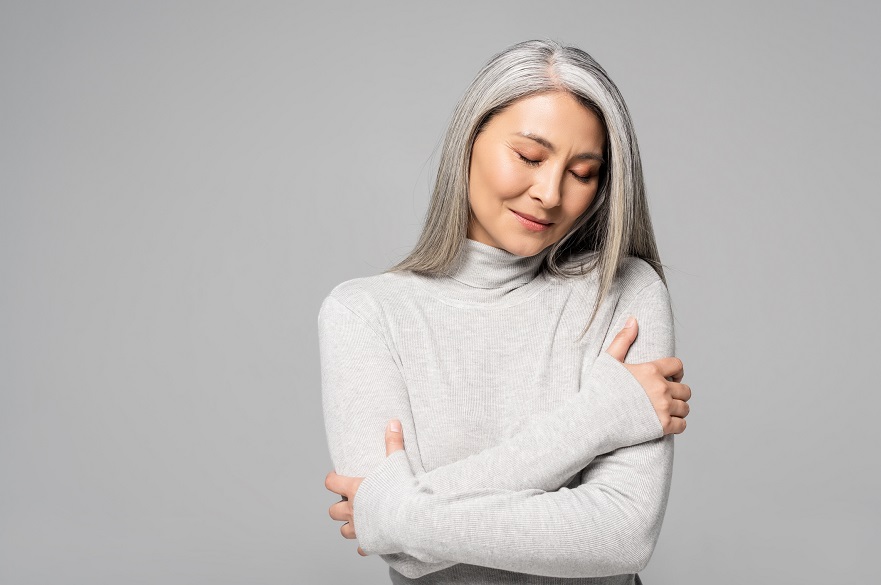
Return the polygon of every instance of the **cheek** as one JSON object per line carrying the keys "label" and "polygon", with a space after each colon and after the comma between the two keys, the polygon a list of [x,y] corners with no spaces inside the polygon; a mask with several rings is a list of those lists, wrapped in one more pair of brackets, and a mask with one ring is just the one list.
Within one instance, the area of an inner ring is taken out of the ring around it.
{"label": "cheek", "polygon": [[489,197],[505,198],[519,196],[528,186],[528,173],[519,165],[508,156],[504,156],[504,153],[499,153],[482,158],[477,175],[479,186],[485,193]]}
{"label": "cheek", "polygon": [[567,217],[574,222],[579,216],[585,212],[596,196],[597,190],[595,188],[588,190],[583,190],[572,194],[564,203]]}

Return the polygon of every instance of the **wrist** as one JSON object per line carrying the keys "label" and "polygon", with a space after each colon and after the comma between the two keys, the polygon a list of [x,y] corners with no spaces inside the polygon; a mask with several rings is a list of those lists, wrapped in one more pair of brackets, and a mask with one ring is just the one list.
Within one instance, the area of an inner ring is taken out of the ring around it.
{"label": "wrist", "polygon": [[359,545],[366,554],[389,554],[403,552],[403,543],[406,539],[405,532],[407,524],[404,520],[404,507],[417,482],[410,466],[405,450],[398,450],[389,455],[363,479],[355,495],[353,503],[353,520]]}
{"label": "wrist", "polygon": [[600,389],[610,389],[604,391],[597,397],[603,409],[608,415],[607,422],[614,423],[612,427],[616,432],[621,433],[621,440],[627,443],[619,446],[628,446],[656,439],[664,436],[664,430],[649,396],[639,382],[625,365],[607,352],[602,351],[595,361],[592,375],[608,383],[598,385]]}

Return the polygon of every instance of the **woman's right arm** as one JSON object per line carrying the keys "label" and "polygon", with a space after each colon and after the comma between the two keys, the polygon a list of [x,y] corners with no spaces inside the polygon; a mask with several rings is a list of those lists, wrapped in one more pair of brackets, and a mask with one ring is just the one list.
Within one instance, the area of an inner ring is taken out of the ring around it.
{"label": "woman's right arm", "polygon": [[[393,355],[381,337],[367,321],[332,294],[322,302],[318,318],[323,414],[330,456],[336,473],[352,477],[366,477],[386,460],[384,430],[389,419],[399,418],[405,437],[416,437],[407,389]],[[444,560],[420,560],[402,552],[379,554],[385,562],[403,574],[414,577],[441,570],[458,563]],[[406,456],[414,469],[421,469],[418,446],[414,440],[405,445]]]}
{"label": "woman's right arm", "polygon": [[[402,551],[416,558],[398,570],[407,577],[418,577],[433,569],[417,562],[447,560],[533,574],[561,577],[594,577],[641,571],[648,563],[660,532],[672,477],[673,434],[618,449],[598,457],[588,467],[581,486],[550,491],[531,488],[516,490],[481,487],[439,492],[428,488],[422,478],[413,473],[404,451],[393,452],[360,485],[354,499],[354,526],[362,549],[369,552]],[[668,400],[680,361],[672,357],[675,345],[670,298],[663,282],[656,282],[644,288],[635,301],[622,308],[616,319],[620,326],[628,313],[636,315],[639,325],[638,336],[625,357],[628,364],[646,364],[637,366],[633,374],[644,380],[654,401],[664,387],[659,413]],[[661,414],[666,428],[681,429],[683,420]],[[676,383],[675,394],[682,398],[683,385]],[[566,458],[571,452],[564,451],[547,455]],[[684,417],[680,402],[675,411]],[[541,450],[542,442],[528,448]]]}
{"label": "woman's right arm", "polygon": [[[641,386],[622,364],[605,352],[601,352],[588,376],[582,380],[582,390],[555,410],[535,415],[526,420],[517,433],[494,446],[464,459],[419,475],[420,484],[426,491],[447,493],[484,487],[511,490],[533,489],[556,490],[564,485],[598,455],[663,436],[663,429],[650,400]],[[408,459],[414,470],[423,470],[416,441],[406,442],[406,437],[416,437],[405,382],[392,353],[382,338],[368,322],[331,294],[324,302],[319,313],[319,332],[322,370],[322,394],[328,443],[337,474],[365,477],[385,460],[384,429],[389,418],[398,418],[402,422]],[[411,577],[439,570],[456,563],[438,560],[427,564],[402,553],[382,555],[384,559],[401,572]],[[356,520],[355,529],[367,535],[371,527],[362,523],[369,510],[359,510],[362,526]]]}

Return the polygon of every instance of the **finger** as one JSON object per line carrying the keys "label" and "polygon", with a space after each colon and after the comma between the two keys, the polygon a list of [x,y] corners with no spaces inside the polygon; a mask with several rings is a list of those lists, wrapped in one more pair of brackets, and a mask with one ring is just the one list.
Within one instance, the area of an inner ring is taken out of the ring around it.
{"label": "finger", "polygon": [[368,556],[367,553],[366,554],[360,546],[359,546],[357,550],[358,554],[362,556]]}
{"label": "finger", "polygon": [[677,383],[674,382],[670,384],[672,398],[680,400],[686,402],[691,399],[692,393],[690,388],[687,384]]}
{"label": "finger", "polygon": [[347,522],[351,519],[345,511],[342,506],[346,502],[335,502],[327,509],[327,513],[335,520],[344,520]]}
{"label": "finger", "polygon": [[404,449],[402,428],[400,420],[396,419],[392,419],[388,424],[385,431],[386,452],[387,456],[396,451]]}
{"label": "finger", "polygon": [[673,381],[678,383],[684,375],[684,366],[680,358],[674,357],[667,357],[654,360],[654,362],[659,368],[662,375],[668,379],[673,378]]}
{"label": "finger", "polygon": [[355,539],[356,537],[355,531],[352,522],[346,522],[341,526],[340,531],[343,537],[347,539]]}
{"label": "finger", "polygon": [[679,417],[684,419],[690,412],[690,407],[687,402],[680,400],[673,399],[670,411],[671,416]]}
{"label": "finger", "polygon": [[329,507],[328,511],[331,518],[335,520],[350,522],[353,518],[352,507],[350,503],[346,501],[335,502],[335,503]]}
{"label": "finger", "polygon": [[363,478],[339,475],[334,470],[327,475],[325,482],[325,487],[329,490],[341,496],[342,501],[347,501],[354,493]]}
{"label": "finger", "polygon": [[677,434],[681,434],[686,428],[687,424],[686,419],[682,418],[674,417],[672,420],[675,428],[674,433]]}
{"label": "finger", "polygon": [[605,351],[614,357],[619,361],[623,363],[630,347],[636,338],[638,331],[638,325],[635,317],[630,315],[624,326],[615,337]]}
{"label": "finger", "polygon": [[343,496],[342,486],[343,488],[342,476],[340,476],[334,471],[332,471],[327,474],[325,482],[325,486],[328,490]]}

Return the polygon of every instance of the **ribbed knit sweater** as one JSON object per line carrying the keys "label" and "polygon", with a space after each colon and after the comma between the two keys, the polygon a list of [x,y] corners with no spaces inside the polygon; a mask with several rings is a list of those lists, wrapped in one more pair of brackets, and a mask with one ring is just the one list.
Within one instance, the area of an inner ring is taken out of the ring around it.
{"label": "ribbed knit sweater", "polygon": [[[468,238],[455,265],[446,276],[424,276],[405,271],[352,279],[335,286],[322,303],[318,318],[323,410],[330,456],[337,474],[364,477],[353,501],[353,521],[359,545],[367,554],[379,554],[388,563],[392,583],[429,585],[565,584],[639,584],[638,572],[648,564],[660,532],[672,479],[674,435],[665,435],[647,393],[624,365],[605,351],[630,314],[638,319],[638,335],[624,362],[640,363],[675,355],[672,313],[667,287],[646,261],[628,256],[589,332],[579,340],[599,290],[597,272],[574,278],[553,277],[537,270],[549,247],[534,256],[523,257]],[[405,449],[385,456],[385,426],[392,417],[402,422]],[[591,252],[569,262],[585,262]]]}

